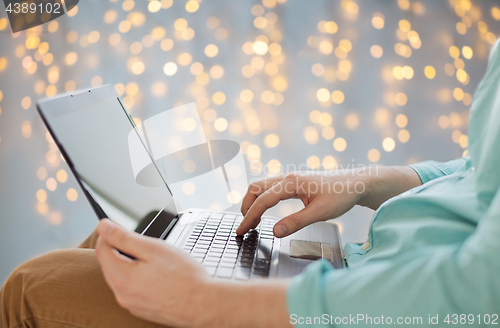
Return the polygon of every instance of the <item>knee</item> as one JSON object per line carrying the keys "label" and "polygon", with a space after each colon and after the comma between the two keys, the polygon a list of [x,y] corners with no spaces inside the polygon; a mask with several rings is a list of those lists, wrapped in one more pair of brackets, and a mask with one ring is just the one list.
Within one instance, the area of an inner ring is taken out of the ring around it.
{"label": "knee", "polygon": [[11,327],[22,326],[25,321],[33,317],[37,311],[37,307],[42,307],[47,301],[47,297],[53,285],[60,283],[61,275],[64,274],[64,264],[88,258],[90,261],[81,261],[89,264],[95,257],[92,250],[65,250],[55,251],[41,256],[26,262],[21,265],[13,271],[3,286],[0,293],[1,321],[1,327]]}

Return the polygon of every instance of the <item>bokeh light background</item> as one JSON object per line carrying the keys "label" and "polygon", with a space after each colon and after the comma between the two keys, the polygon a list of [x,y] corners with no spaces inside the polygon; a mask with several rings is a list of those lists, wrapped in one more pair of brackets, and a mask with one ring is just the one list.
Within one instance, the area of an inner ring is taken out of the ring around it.
{"label": "bokeh light background", "polygon": [[[496,0],[442,0],[438,1],[380,0],[303,1],[299,0],[227,1],[175,0],[147,1],[87,0],[63,17],[28,31],[12,34],[4,10],[0,11],[0,208],[0,282],[22,261],[54,249],[75,246],[95,227],[97,221],[36,112],[34,104],[37,99],[80,88],[108,83],[114,84],[128,110],[139,121],[180,104],[195,101],[209,139],[230,139],[240,142],[248,163],[249,176],[256,178],[288,170],[290,165],[304,169],[331,168],[373,163],[386,165],[410,163],[427,159],[447,160],[467,154],[467,122],[472,95],[486,68],[489,50],[500,34],[500,6]],[[356,209],[340,219],[344,241],[364,241],[372,212],[365,209]],[[279,206],[269,214],[282,216],[300,208],[300,202],[290,201]]]}

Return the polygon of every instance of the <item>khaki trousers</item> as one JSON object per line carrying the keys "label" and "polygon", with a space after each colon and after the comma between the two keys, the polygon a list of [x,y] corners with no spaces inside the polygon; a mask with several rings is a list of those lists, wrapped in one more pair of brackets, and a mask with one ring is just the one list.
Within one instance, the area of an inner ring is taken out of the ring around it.
{"label": "khaki trousers", "polygon": [[157,328],[162,326],[142,320],[133,316],[117,304],[111,290],[106,283],[96,258],[94,249],[97,239],[97,235],[95,231],[76,249],[55,251],[34,259],[23,264],[16,269],[7,280],[1,291],[0,299],[2,328],[35,327],[135,327]]}

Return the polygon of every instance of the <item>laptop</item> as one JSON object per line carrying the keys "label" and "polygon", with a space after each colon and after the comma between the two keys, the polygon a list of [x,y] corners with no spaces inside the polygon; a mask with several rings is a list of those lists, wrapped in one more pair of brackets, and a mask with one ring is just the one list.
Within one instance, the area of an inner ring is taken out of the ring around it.
{"label": "laptop", "polygon": [[[144,135],[122,104],[117,93],[112,85],[105,85],[100,87],[76,91],[40,101],[36,104],[37,110],[89,203],[99,219],[109,218],[128,229],[144,235],[162,239],[167,243],[184,250],[201,263],[209,274],[220,279],[242,280],[279,277],[285,278],[297,275],[310,263],[319,259],[325,259],[335,268],[342,268],[346,266],[337,225],[323,222],[313,224],[284,238],[276,238],[273,234],[273,226],[279,219],[263,216],[258,226],[240,237],[235,232],[243,218],[242,213],[193,208],[178,212],[175,199],[169,187],[169,181],[178,181],[175,176],[161,173],[160,166],[170,162],[160,163],[154,159]],[[155,169],[147,171],[147,183],[139,183],[133,167],[138,160]],[[210,192],[211,183],[201,186]]]}

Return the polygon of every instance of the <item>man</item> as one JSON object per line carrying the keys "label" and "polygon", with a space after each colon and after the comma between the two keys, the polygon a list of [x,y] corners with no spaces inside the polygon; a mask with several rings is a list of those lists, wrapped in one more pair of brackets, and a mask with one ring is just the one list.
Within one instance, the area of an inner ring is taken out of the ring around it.
{"label": "man", "polygon": [[[425,162],[406,167],[381,167],[376,175],[357,170],[334,176],[295,174],[272,178],[251,185],[242,203],[242,213],[246,216],[237,231],[241,235],[258,224],[259,219],[266,209],[287,198],[300,198],[305,205],[304,209],[281,220],[274,228],[276,237],[283,237],[311,223],[340,216],[357,204],[376,209],[369,231],[368,241],[362,245],[348,244],[345,249],[349,269],[335,270],[323,261],[316,262],[291,281],[265,280],[237,283],[216,280],[208,276],[200,265],[183,252],[155,239],[128,232],[107,220],[100,221],[97,231],[99,238],[94,234],[78,249],[53,252],[28,262],[16,269],[2,289],[2,327],[157,327],[161,325],[181,327],[266,327],[317,326],[399,324],[426,326],[467,323],[476,326],[498,323],[500,310],[500,173],[500,49],[498,41],[492,52],[488,71],[475,94],[471,110],[469,140],[470,156],[445,163]],[[299,186],[314,184],[363,183],[366,188],[363,194],[310,191]],[[138,259],[132,260],[119,254],[117,248]]]}

